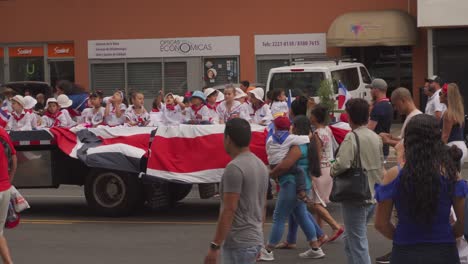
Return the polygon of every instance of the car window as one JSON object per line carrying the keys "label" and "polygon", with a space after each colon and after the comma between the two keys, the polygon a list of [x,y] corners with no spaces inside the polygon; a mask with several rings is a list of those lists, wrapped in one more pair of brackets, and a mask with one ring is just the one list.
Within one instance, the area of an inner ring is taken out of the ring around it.
{"label": "car window", "polygon": [[357,89],[358,88],[360,83],[358,69],[356,68],[347,68],[349,69],[336,70],[331,72],[331,73],[332,78],[335,84],[339,81],[345,86],[348,91],[352,91]]}
{"label": "car window", "polygon": [[323,72],[287,72],[285,73],[274,73],[270,81],[269,90],[272,90],[276,88],[281,88],[286,91],[291,90],[292,92],[292,96],[296,96],[303,95],[311,97],[317,95],[317,91],[320,86],[320,83],[324,80],[325,76]]}
{"label": "car window", "polygon": [[368,71],[364,67],[360,67],[360,70],[363,82],[367,84],[370,84],[372,81],[370,76],[369,75]]}

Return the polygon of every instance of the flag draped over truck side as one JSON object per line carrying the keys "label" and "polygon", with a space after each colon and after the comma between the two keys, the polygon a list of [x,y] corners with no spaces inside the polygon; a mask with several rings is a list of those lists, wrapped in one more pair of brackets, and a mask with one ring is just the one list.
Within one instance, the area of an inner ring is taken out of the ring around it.
{"label": "flag draped over truck side", "polygon": [[[147,175],[161,178],[172,181],[191,183],[212,183],[220,181],[224,169],[231,159],[225,151],[223,146],[224,136],[224,125],[213,125],[201,126],[181,125],[170,127],[161,127],[157,131],[151,146],[147,169]],[[265,146],[267,132],[264,126],[252,125],[252,138],[250,146],[251,151],[267,164],[267,158]]]}

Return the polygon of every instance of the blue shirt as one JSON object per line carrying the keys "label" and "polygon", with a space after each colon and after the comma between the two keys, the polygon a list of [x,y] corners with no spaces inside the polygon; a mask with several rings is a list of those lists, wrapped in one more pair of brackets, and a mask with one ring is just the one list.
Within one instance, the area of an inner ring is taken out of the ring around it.
{"label": "blue shirt", "polygon": [[[296,163],[296,165],[300,167],[305,172],[305,176],[306,190],[310,190],[312,186],[312,183],[309,174],[309,170],[308,149],[308,144],[304,144],[299,146],[301,153],[302,154],[300,158]],[[279,182],[281,186],[287,182],[291,182],[295,184],[295,176],[291,174],[287,174],[279,177]]]}
{"label": "blue shirt", "polygon": [[[395,231],[393,240],[395,245],[408,245],[424,243],[455,243],[455,238],[449,220],[451,206],[453,205],[452,198],[449,194],[448,189],[449,182],[447,178],[442,176],[440,177],[441,185],[441,190],[439,199],[438,208],[433,220],[430,225],[425,225],[415,222],[410,215],[408,206],[401,196],[400,183],[401,170],[398,177],[389,184],[380,186],[376,188],[376,199],[380,202],[386,200],[393,200],[398,216],[398,223]],[[452,195],[455,197],[465,197],[468,192],[468,186],[464,180],[460,180],[455,183],[455,187]]]}

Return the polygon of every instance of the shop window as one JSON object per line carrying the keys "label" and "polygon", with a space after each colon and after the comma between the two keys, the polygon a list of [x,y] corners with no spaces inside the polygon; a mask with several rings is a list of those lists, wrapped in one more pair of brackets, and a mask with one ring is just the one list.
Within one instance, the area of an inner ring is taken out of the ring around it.
{"label": "shop window", "polygon": [[129,90],[134,90],[142,92],[145,96],[145,99],[151,99],[155,97],[158,93],[162,86],[162,66],[160,62],[156,62],[152,63],[127,63],[128,84]]}
{"label": "shop window", "polygon": [[283,73],[275,73],[272,77],[270,81],[269,89],[271,90],[279,88],[292,91],[292,96],[306,95],[311,96],[316,96],[321,83],[324,79],[324,73],[318,72],[287,72]]}
{"label": "shop window", "polygon": [[14,47],[9,49],[10,81],[44,81],[44,64],[43,47]]}
{"label": "shop window", "polygon": [[91,67],[92,90],[99,90],[103,91],[106,96],[112,95],[115,90],[118,89],[124,90],[125,86],[125,69],[123,63],[117,63],[113,64],[92,64]]}
{"label": "shop window", "polygon": [[55,87],[56,82],[62,80],[67,80],[73,82],[75,81],[74,66],[74,61],[49,61],[50,76],[51,86]]}
{"label": "shop window", "polygon": [[367,71],[364,67],[360,67],[361,76],[362,76],[363,83],[370,84],[372,82],[371,77],[370,77],[368,72]]}
{"label": "shop window", "polygon": [[283,60],[279,59],[281,60],[257,60],[257,82],[262,84],[266,84],[267,83],[270,69],[278,67],[287,66],[289,65],[289,60]]}
{"label": "shop window", "polygon": [[238,83],[238,62],[237,58],[206,58],[204,61],[204,72],[205,85],[212,87],[218,85],[222,85],[230,83]]}
{"label": "shop window", "polygon": [[165,93],[171,92],[178,95],[184,95],[188,88],[187,83],[187,62],[166,62],[164,65],[164,85]]}
{"label": "shop window", "polygon": [[352,91],[357,89],[358,88],[359,88],[360,83],[358,69],[356,68],[349,68],[347,69],[337,70],[331,72],[332,79],[335,81],[340,81],[345,86],[348,91]]}

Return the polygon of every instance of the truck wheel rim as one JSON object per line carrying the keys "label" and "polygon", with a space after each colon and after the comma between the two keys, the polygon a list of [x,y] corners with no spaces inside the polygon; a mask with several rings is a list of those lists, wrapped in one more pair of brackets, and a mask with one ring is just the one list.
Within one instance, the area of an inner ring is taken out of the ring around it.
{"label": "truck wheel rim", "polygon": [[93,192],[97,202],[100,206],[108,208],[113,208],[121,204],[125,197],[126,193],[125,183],[120,177],[113,173],[104,173],[106,174],[101,174],[95,179],[93,187]]}

